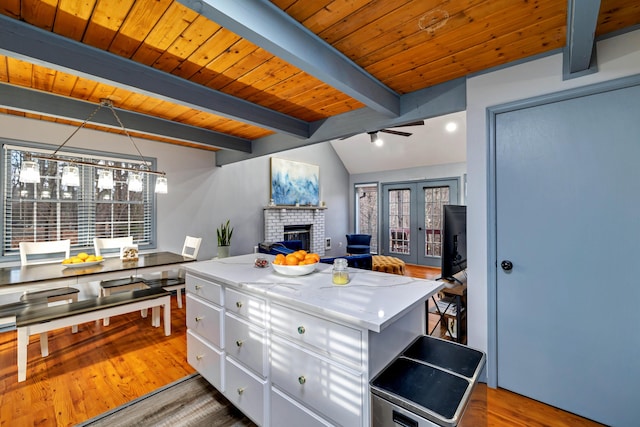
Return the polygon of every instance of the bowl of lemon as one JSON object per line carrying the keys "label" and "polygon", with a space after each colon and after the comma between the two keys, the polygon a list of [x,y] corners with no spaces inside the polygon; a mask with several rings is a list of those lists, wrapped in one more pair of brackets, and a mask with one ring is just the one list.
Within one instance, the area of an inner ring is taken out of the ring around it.
{"label": "bowl of lemon", "polygon": [[309,274],[314,271],[320,259],[319,255],[315,253],[309,253],[303,250],[300,250],[286,255],[278,254],[272,263],[273,269],[278,273],[287,276],[300,276]]}
{"label": "bowl of lemon", "polygon": [[72,257],[67,258],[62,261],[62,265],[66,268],[78,268],[91,266],[100,264],[104,262],[103,257],[92,254],[82,252]]}

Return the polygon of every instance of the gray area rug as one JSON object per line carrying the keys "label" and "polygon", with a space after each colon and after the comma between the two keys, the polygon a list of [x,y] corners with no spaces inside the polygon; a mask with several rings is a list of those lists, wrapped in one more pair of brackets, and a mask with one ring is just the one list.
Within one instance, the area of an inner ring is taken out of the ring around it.
{"label": "gray area rug", "polygon": [[199,374],[193,374],[177,381],[128,403],[84,422],[78,426],[89,426],[93,427],[106,426],[114,427],[121,426],[170,426],[235,427],[256,426],[237,409]]}

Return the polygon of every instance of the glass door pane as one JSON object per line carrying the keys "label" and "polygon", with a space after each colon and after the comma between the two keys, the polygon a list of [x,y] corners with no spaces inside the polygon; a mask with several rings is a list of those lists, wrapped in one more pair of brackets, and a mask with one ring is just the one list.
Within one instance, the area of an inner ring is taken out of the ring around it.
{"label": "glass door pane", "polygon": [[408,189],[402,189],[398,190],[389,190],[389,205],[388,224],[389,240],[388,253],[393,254],[410,255],[411,237],[410,227],[411,225],[411,191]]}

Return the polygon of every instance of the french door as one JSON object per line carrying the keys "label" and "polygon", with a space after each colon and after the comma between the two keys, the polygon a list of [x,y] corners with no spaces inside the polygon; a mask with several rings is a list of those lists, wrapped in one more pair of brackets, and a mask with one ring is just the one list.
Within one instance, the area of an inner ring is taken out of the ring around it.
{"label": "french door", "polygon": [[410,264],[440,267],[441,257],[442,206],[446,204],[458,204],[459,196],[459,179],[450,179],[382,184],[383,195],[382,226],[382,243],[379,253],[396,257]]}

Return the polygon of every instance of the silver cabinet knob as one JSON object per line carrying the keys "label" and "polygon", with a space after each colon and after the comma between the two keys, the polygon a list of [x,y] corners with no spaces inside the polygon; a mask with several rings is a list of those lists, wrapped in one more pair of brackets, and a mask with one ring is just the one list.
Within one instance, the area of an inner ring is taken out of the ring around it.
{"label": "silver cabinet knob", "polygon": [[238,389],[237,387],[237,391],[238,395],[242,395],[243,394],[245,389],[243,387],[239,387]]}
{"label": "silver cabinet knob", "polygon": [[195,288],[195,290],[200,290],[202,287],[202,285],[196,285]]}
{"label": "silver cabinet knob", "polygon": [[303,376],[299,376],[298,379],[299,384],[303,385],[304,384],[306,383],[306,378]]}
{"label": "silver cabinet knob", "polygon": [[195,319],[196,322],[198,322],[202,320],[203,320],[203,316],[196,316]]}
{"label": "silver cabinet knob", "polygon": [[243,341],[241,340],[237,340],[236,343],[237,347],[241,347],[243,345]]}
{"label": "silver cabinet knob", "polygon": [[297,330],[299,334],[303,334],[307,331],[306,330],[304,326],[299,326],[297,329]]}
{"label": "silver cabinet knob", "polygon": [[239,308],[240,308],[244,305],[243,304],[241,301],[237,301],[236,303],[236,307]]}
{"label": "silver cabinet knob", "polygon": [[204,355],[197,355],[196,358],[198,361],[203,359],[204,357]]}

